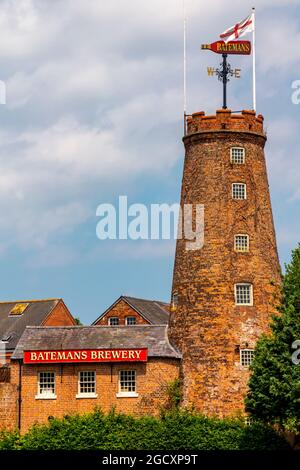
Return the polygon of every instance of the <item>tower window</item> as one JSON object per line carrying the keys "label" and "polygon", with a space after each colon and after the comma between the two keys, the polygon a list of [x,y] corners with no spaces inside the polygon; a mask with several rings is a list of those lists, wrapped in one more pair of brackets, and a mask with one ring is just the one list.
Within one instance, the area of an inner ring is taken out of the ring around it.
{"label": "tower window", "polygon": [[119,324],[119,318],[117,317],[110,317],[108,320],[108,324],[111,326],[118,326]]}
{"label": "tower window", "polygon": [[245,234],[236,234],[234,238],[234,247],[235,251],[242,252],[248,252],[249,250],[249,236]]}
{"label": "tower window", "polygon": [[252,349],[241,349],[240,352],[240,362],[243,367],[249,367],[251,364],[253,360],[254,356],[254,350]]}
{"label": "tower window", "polygon": [[235,301],[236,305],[253,305],[253,288],[251,284],[245,283],[241,283],[243,284],[236,284],[235,287]]}
{"label": "tower window", "polygon": [[251,426],[253,423],[253,421],[251,417],[249,416],[245,416],[244,421],[246,426]]}
{"label": "tower window", "polygon": [[127,318],[126,316],[126,324],[127,326],[131,326],[136,325],[136,317],[132,316],[128,316]]}
{"label": "tower window", "polygon": [[174,311],[175,311],[178,305],[178,294],[177,292],[173,292],[171,302],[171,310]]}
{"label": "tower window", "polygon": [[233,199],[240,200],[246,199],[246,184],[242,183],[233,183],[232,186],[232,195]]}
{"label": "tower window", "polygon": [[232,147],[230,150],[231,163],[236,164],[245,164],[245,149],[241,147]]}

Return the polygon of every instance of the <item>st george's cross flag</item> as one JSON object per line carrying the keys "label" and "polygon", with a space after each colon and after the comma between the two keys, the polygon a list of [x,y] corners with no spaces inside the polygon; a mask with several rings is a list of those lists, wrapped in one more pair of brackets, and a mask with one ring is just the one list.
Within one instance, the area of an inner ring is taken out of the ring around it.
{"label": "st george's cross flag", "polygon": [[220,38],[226,43],[230,41],[236,40],[241,37],[249,33],[254,31],[254,15],[253,13],[250,15],[245,19],[231,27],[225,31],[220,35]]}

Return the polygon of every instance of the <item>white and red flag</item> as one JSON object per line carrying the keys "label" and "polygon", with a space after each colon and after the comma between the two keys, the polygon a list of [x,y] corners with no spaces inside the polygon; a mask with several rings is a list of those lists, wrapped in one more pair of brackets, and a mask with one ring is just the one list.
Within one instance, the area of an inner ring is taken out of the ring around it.
{"label": "white and red flag", "polygon": [[226,43],[230,41],[235,41],[247,34],[252,32],[252,52],[253,68],[252,66],[253,72],[253,110],[256,110],[256,64],[255,41],[255,8],[252,8],[252,13],[245,19],[231,27],[225,31],[219,37]]}
{"label": "white and red flag", "polygon": [[220,37],[225,43],[236,40],[241,37],[249,33],[254,31],[254,15],[253,13],[250,15],[245,19],[231,27],[225,31],[220,35]]}

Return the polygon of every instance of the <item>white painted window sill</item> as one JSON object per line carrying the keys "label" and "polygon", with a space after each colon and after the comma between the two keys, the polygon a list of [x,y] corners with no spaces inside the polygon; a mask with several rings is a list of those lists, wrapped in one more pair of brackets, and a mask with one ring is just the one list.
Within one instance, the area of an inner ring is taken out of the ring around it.
{"label": "white painted window sill", "polygon": [[57,399],[57,395],[53,394],[54,395],[36,395],[35,398],[37,400],[53,400]]}
{"label": "white painted window sill", "polygon": [[98,397],[98,394],[92,393],[88,394],[76,394],[76,399],[86,399],[90,398],[94,399]]}
{"label": "white painted window sill", "polygon": [[255,305],[252,303],[241,303],[243,304],[239,303],[235,303],[236,306],[241,307],[251,307],[249,306],[253,307]]}
{"label": "white painted window sill", "polygon": [[119,398],[134,398],[139,396],[139,394],[135,392],[120,392],[116,394],[116,397]]}

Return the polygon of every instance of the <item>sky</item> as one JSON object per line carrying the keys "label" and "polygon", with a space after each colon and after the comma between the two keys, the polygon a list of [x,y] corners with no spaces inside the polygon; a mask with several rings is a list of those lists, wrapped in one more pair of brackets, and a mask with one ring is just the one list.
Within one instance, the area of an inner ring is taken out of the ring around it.
{"label": "sky", "polygon": [[[127,195],[129,203],[179,203],[184,151],[182,143],[183,123],[183,41],[182,0],[109,0],[0,0],[0,78],[6,85],[6,103],[0,106],[0,299],[7,300],[62,297],[74,315],[88,325],[121,295],[169,301],[174,255],[174,242],[161,240],[129,240],[101,241],[96,237],[97,207],[103,203],[117,204],[119,195]],[[300,5],[298,0],[257,0],[255,4],[257,21],[257,111],[264,115],[268,139],[266,155],[280,258],[282,267],[300,240],[300,155],[300,106],[292,103],[292,83],[300,78]],[[206,67],[219,65],[220,56],[199,49],[201,44],[216,41],[221,32],[250,14],[253,1],[186,0],[187,24],[187,111],[213,113],[221,106],[222,89],[218,80],[207,76]],[[233,79],[229,85],[228,107],[235,110],[252,108],[251,57],[230,57],[231,66],[243,69],[241,79]]]}

